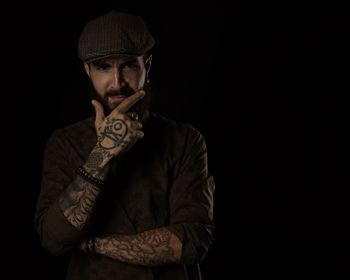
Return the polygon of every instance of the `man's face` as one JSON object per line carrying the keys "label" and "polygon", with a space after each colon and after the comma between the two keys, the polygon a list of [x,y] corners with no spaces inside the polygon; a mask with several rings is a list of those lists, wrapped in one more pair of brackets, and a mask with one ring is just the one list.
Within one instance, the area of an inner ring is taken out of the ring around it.
{"label": "man's face", "polygon": [[151,64],[151,56],[134,56],[125,55],[116,57],[103,59],[85,65],[85,69],[91,81],[97,95],[98,100],[102,102],[105,109],[109,113],[120,104],[127,97],[131,95],[138,90],[143,89]]}

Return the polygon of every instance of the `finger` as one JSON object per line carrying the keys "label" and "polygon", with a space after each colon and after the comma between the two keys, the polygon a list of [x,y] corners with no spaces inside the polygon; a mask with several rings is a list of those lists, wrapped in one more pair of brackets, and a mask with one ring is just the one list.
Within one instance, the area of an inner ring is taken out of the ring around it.
{"label": "finger", "polygon": [[136,133],[136,138],[141,139],[144,137],[144,133],[142,131],[138,130]]}
{"label": "finger", "polygon": [[142,90],[136,92],[135,93],[127,98],[118,106],[113,110],[123,113],[127,112],[132,106],[145,96],[145,92]]}
{"label": "finger", "polygon": [[103,121],[105,118],[104,110],[102,104],[99,102],[95,100],[92,100],[91,102],[95,110],[96,117],[95,122],[96,126],[100,126]]}
{"label": "finger", "polygon": [[142,123],[137,121],[133,121],[131,124],[132,128],[136,130],[138,130],[142,128]]}
{"label": "finger", "polygon": [[142,123],[140,122],[136,122],[136,127],[137,129],[141,129],[142,127]]}

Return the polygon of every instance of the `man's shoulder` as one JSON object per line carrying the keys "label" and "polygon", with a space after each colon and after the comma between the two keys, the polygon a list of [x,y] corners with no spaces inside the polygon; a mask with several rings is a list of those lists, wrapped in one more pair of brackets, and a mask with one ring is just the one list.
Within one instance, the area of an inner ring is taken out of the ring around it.
{"label": "man's shoulder", "polygon": [[195,136],[200,136],[201,134],[191,123],[187,122],[180,121],[176,121],[173,119],[155,113],[151,113],[149,122],[150,126],[169,135],[173,136],[184,137],[192,136],[197,137]]}
{"label": "man's shoulder", "polygon": [[[169,152],[169,155],[174,158],[183,157],[187,155],[206,152],[206,143],[204,138],[201,132],[188,122],[176,121],[163,116],[153,114],[149,120],[150,130],[152,137],[148,138],[157,141],[153,141],[164,149],[165,153]],[[145,131],[145,140],[147,136]]]}
{"label": "man's shoulder", "polygon": [[64,127],[58,128],[53,132],[52,137],[54,138],[58,137],[59,138],[64,137],[62,138],[67,138],[72,140],[74,139],[78,140],[79,139],[85,139],[88,137],[94,136],[95,132],[94,121],[94,117],[90,117],[85,119],[84,119],[71,124]]}
{"label": "man's shoulder", "polygon": [[93,128],[94,128],[94,117],[90,117],[85,119],[84,119],[69,125],[62,128],[62,130],[69,133],[69,132],[73,132],[79,130],[89,130]]}

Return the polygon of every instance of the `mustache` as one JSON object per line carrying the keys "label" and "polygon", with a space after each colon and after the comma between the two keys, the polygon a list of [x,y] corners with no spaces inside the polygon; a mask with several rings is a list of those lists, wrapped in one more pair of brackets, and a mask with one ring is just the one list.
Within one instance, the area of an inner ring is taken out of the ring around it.
{"label": "mustache", "polygon": [[122,88],[119,90],[110,90],[106,92],[105,97],[114,96],[120,95],[127,96],[127,97],[130,96],[136,92],[133,89],[129,88]]}

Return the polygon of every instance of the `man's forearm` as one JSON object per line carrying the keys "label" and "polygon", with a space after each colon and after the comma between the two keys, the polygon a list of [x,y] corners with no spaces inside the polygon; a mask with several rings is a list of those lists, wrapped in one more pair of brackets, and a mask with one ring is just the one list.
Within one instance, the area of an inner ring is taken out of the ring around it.
{"label": "man's forearm", "polygon": [[100,190],[93,186],[89,183],[79,176],[78,175],[74,181],[71,184],[59,198],[59,204],[63,214],[72,225],[78,229],[82,229],[89,221]]}
{"label": "man's forearm", "polygon": [[147,266],[155,266],[172,263],[179,263],[181,255],[182,245],[179,239],[170,231],[164,228],[158,228],[160,229],[151,230],[133,235],[126,235],[112,234],[95,238],[95,252],[120,261]]}
{"label": "man's forearm", "polygon": [[[71,184],[59,198],[59,205],[64,215],[71,224],[76,228],[81,229],[88,224],[101,189],[96,187],[78,175]],[[106,158],[106,155],[101,152],[101,150],[95,147],[84,166],[84,169],[91,175],[101,180],[104,180],[109,168]],[[110,160],[110,156],[107,159]]]}

